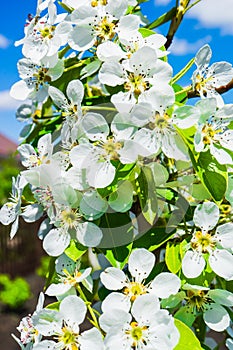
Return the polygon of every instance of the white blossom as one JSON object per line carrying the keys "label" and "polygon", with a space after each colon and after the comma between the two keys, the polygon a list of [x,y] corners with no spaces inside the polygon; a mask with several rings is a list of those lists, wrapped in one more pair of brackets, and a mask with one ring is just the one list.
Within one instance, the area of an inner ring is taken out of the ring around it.
{"label": "white blossom", "polygon": [[101,83],[111,86],[123,85],[124,89],[124,92],[120,92],[111,96],[111,102],[115,105],[119,112],[128,112],[137,101],[139,96],[141,96],[153,86],[159,87],[162,81],[163,86],[167,87],[172,75],[172,68],[168,63],[158,59],[156,52],[152,47],[144,46],[131,55],[131,57],[127,60],[123,60],[121,64],[116,60],[108,60],[104,62],[99,72],[99,79]]}
{"label": "white blossom", "polygon": [[[196,285],[186,284],[181,288],[185,291],[184,306],[180,308],[179,313],[189,313],[195,317],[202,312],[204,321],[209,328],[215,331],[220,332],[224,331],[230,324],[230,317],[227,311],[223,306],[230,307],[233,305],[233,294],[228,291],[219,289],[211,289]],[[172,298],[175,299],[175,296]]]}
{"label": "white blossom", "polygon": [[[118,114],[111,125],[112,133],[111,137],[109,134],[110,132],[109,127],[104,117],[100,114],[88,112],[82,122],[82,126],[85,137],[89,137],[90,142],[84,138],[80,140],[79,145],[73,147],[70,153],[70,161],[74,168],[68,171],[72,171],[74,187],[79,175],[81,180],[80,170],[85,170],[85,174],[86,180],[89,185],[95,188],[104,188],[112,182],[115,176],[116,168],[110,161],[119,160],[123,163],[133,163],[137,158],[140,153],[144,156],[143,152],[149,153],[142,147],[138,148],[138,144],[133,141],[131,147],[127,147],[130,143],[130,138],[134,131],[134,127],[133,127],[125,121],[121,121],[121,116]],[[74,174],[75,169],[79,169],[76,178]],[[120,124],[122,127],[120,130]]]}
{"label": "white blossom", "polygon": [[133,348],[143,350],[152,350],[156,349],[169,350],[174,348],[178,342],[179,338],[179,333],[174,324],[174,320],[168,313],[166,310],[160,310],[158,301],[155,296],[147,294],[138,296],[138,298],[133,303],[131,311],[129,313],[129,308],[125,304],[123,309],[114,304],[110,294],[105,300],[104,311],[99,320],[101,326],[106,333],[105,341],[106,350],[115,349],[119,348],[120,349],[130,350]]}
{"label": "white blossom", "polygon": [[141,96],[139,96],[139,102],[131,111],[132,122],[141,127],[143,127],[135,133],[133,140],[147,148],[149,153],[154,155],[158,154],[162,151],[168,158],[173,158],[177,160],[182,160],[186,161],[189,159],[187,146],[185,144],[176,129],[172,118],[169,114],[168,110],[173,104],[175,100],[174,91],[169,85],[165,86],[161,85],[159,88],[153,87],[148,91],[147,91]]}
{"label": "white blossom", "polygon": [[210,266],[215,273],[227,280],[233,280],[233,256],[231,251],[232,247],[233,231],[233,223],[226,223],[216,227],[219,219],[219,210],[217,204],[210,202],[205,202],[197,206],[194,212],[194,216],[193,220],[196,226],[201,229],[196,229],[192,236],[190,243],[186,247],[186,252],[182,261],[182,269],[185,276],[189,278],[194,278],[199,276],[205,268],[207,259]]}
{"label": "white blossom", "polygon": [[218,107],[223,107],[224,103],[222,98],[220,94],[216,90],[216,88],[227,85],[233,77],[233,69],[231,64],[225,61],[217,62],[209,66],[209,64],[212,54],[211,48],[207,45],[205,45],[196,53],[195,61],[197,68],[193,74],[192,78],[193,88],[199,92],[201,98],[206,98],[214,97],[217,101]]}
{"label": "white blossom", "polygon": [[130,279],[121,269],[114,267],[109,267],[102,272],[100,276],[102,282],[107,289],[112,290],[119,290],[125,295],[125,299],[132,301],[136,300],[139,295],[150,293],[160,298],[166,298],[172,294],[176,294],[180,287],[180,280],[175,274],[164,272],[159,274],[151,281],[147,284],[145,284],[145,280],[149,275],[153,268],[155,263],[155,256],[150,252],[143,248],[141,248],[133,251],[130,256],[128,262],[128,269],[133,279]]}
{"label": "white blossom", "polygon": [[64,297],[64,295],[71,294],[76,294],[76,290],[75,288],[80,282],[92,293],[93,282],[90,276],[91,272],[91,267],[84,269],[80,269],[80,262],[75,262],[69,258],[64,254],[63,254],[56,260],[55,265],[58,278],[58,283],[52,283],[47,289],[45,293],[51,296],[55,296],[59,299]]}
{"label": "white blossom", "polygon": [[36,314],[42,310],[44,301],[44,297],[43,293],[40,293],[38,301],[35,312],[34,311],[33,315],[29,315],[25,317],[21,320],[19,325],[17,329],[20,333],[20,339],[16,337],[16,336],[12,334],[13,338],[15,339],[22,349],[28,350],[33,348],[34,344],[36,344],[41,340],[42,336],[39,332],[35,325],[33,321],[33,317],[37,315]]}
{"label": "white blossom", "polygon": [[10,238],[14,237],[18,229],[19,221],[19,217],[22,213],[21,206],[21,198],[23,190],[27,183],[24,177],[19,175],[15,178],[12,178],[12,191],[10,199],[10,201],[4,204],[0,210],[0,221],[3,225],[7,225],[12,224],[10,234]]}
{"label": "white blossom", "polygon": [[52,56],[57,53],[59,49],[67,43],[68,35],[72,28],[72,24],[64,21],[64,20],[67,15],[65,13],[61,14],[57,14],[57,9],[52,0],[47,3],[48,8],[48,12],[45,16],[41,17],[39,12],[25,27],[25,37],[14,44],[17,46],[23,44],[22,52],[24,56],[30,59],[35,63],[39,64],[42,59],[46,56],[48,57]]}
{"label": "white blossom", "polygon": [[23,58],[19,60],[17,65],[19,73],[21,80],[17,82],[11,87],[10,94],[13,98],[20,100],[24,100],[29,99],[35,100],[39,102],[43,102],[47,99],[48,95],[48,89],[50,82],[57,80],[63,73],[64,66],[63,60],[58,59],[56,54],[55,56],[46,57],[41,60],[39,64],[34,62],[28,58]]}
{"label": "white blossom", "polygon": [[46,349],[55,350],[86,350],[92,348],[98,350],[104,350],[101,333],[95,328],[89,330],[81,333],[79,325],[84,321],[87,309],[83,300],[77,296],[71,295],[63,299],[60,304],[59,311],[44,309],[39,312],[33,319],[42,336],[49,336],[51,340],[44,340],[36,345],[33,349],[38,350]]}
{"label": "white blossom", "polygon": [[58,89],[52,86],[49,87],[49,95],[52,99],[54,104],[58,107],[62,115],[65,119],[62,125],[61,134],[61,139],[63,147],[70,150],[75,143],[80,133],[82,133],[80,123],[83,117],[82,113],[81,104],[84,94],[84,89],[83,85],[80,80],[76,79],[69,82],[66,91],[67,97]]}

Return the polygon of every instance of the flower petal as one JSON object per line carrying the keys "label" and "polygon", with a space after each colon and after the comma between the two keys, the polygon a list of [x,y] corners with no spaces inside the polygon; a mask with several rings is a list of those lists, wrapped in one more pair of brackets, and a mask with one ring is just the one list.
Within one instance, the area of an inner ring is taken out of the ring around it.
{"label": "flower petal", "polygon": [[147,277],[150,273],[155,263],[155,255],[147,250],[143,248],[141,248],[133,251],[130,256],[128,262],[128,268],[132,276],[135,277],[136,281],[141,281]]}
{"label": "flower petal", "polygon": [[79,325],[80,324],[84,321],[87,309],[87,308],[83,300],[79,297],[75,295],[72,295],[68,296],[64,299],[61,302],[59,310],[62,315],[63,315],[65,322],[71,325],[75,323]]}
{"label": "flower petal", "polygon": [[205,267],[205,261],[203,257],[199,255],[195,254],[195,252],[191,251],[187,251],[182,261],[182,270],[184,274],[187,278],[195,278],[199,276],[201,274]]}
{"label": "flower petal", "polygon": [[61,255],[68,246],[70,242],[70,235],[67,233],[60,230],[56,228],[51,230],[50,231],[45,237],[43,241],[43,247],[47,254],[51,256],[57,256]]}
{"label": "flower petal", "polygon": [[134,302],[132,306],[131,312],[136,321],[141,322],[147,324],[156,317],[155,315],[160,309],[160,304],[158,299],[155,295],[149,294],[142,294],[144,295],[139,295]]}
{"label": "flower petal", "polygon": [[93,328],[83,332],[82,333],[80,336],[78,342],[79,340],[80,348],[83,350],[88,350],[92,349],[99,350],[104,350],[104,345],[100,331],[95,328]]}
{"label": "flower petal", "polygon": [[211,202],[205,202],[203,203],[198,205],[195,210],[193,220],[196,226],[206,231],[213,229],[216,225],[219,219],[219,211],[218,207],[215,203]]}
{"label": "flower petal", "polygon": [[218,304],[224,305],[227,306],[233,306],[233,293],[230,292],[226,290],[219,289],[209,290],[208,294],[211,298],[213,300]]}
{"label": "flower petal", "polygon": [[101,281],[106,288],[110,290],[120,290],[125,286],[127,282],[127,278],[124,272],[121,270],[117,268],[113,267],[109,267],[103,271],[100,275],[100,277]]}
{"label": "flower petal", "polygon": [[209,256],[209,262],[210,266],[215,273],[221,277],[222,277],[227,280],[233,280],[233,255],[229,252],[226,250],[215,250],[214,255]]}
{"label": "flower petal", "polygon": [[98,226],[93,223],[89,222],[83,222],[78,225],[76,234],[77,238],[80,242],[82,244],[85,246],[90,247],[95,247],[99,244],[101,240],[103,235],[101,230]]}
{"label": "flower petal", "polygon": [[214,304],[214,306],[206,311],[203,316],[204,320],[208,327],[218,332],[220,332],[226,329],[230,324],[230,319],[229,315],[225,309],[225,308],[220,305]]}
{"label": "flower petal", "polygon": [[179,277],[172,273],[164,272],[156,276],[152,282],[151,281],[150,288],[152,289],[152,293],[153,293],[160,298],[168,298],[170,295],[175,294],[178,292],[181,285],[181,281],[180,281]]}
{"label": "flower petal", "polygon": [[233,246],[233,223],[227,223],[217,227],[215,235],[220,245],[224,248],[226,248],[231,249]]}
{"label": "flower petal", "polygon": [[120,310],[129,311],[130,310],[131,304],[130,300],[127,296],[122,293],[115,292],[111,292],[103,301],[101,307],[103,312],[110,312],[113,310],[111,309],[116,309]]}

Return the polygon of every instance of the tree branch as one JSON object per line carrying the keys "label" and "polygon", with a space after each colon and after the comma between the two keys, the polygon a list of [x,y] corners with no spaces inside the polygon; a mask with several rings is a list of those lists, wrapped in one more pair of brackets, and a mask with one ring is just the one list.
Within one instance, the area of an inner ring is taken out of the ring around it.
{"label": "tree branch", "polygon": [[179,3],[179,4],[176,8],[176,12],[174,17],[172,18],[168,32],[166,38],[167,36],[167,42],[165,43],[165,47],[166,49],[169,48],[172,43],[173,39],[174,36],[179,27],[190,1],[191,0],[180,0]]}
{"label": "tree branch", "polygon": [[[226,85],[222,86],[218,88],[216,88],[216,91],[220,94],[222,94],[232,89],[233,89],[233,79]],[[194,90],[191,90],[187,92],[187,96],[190,100],[190,98],[198,97],[200,96],[198,92]]]}

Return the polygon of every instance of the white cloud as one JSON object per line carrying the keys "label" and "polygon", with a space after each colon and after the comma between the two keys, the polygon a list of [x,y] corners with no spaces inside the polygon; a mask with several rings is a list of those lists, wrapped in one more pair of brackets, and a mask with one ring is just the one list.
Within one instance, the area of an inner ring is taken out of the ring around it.
{"label": "white cloud", "polygon": [[233,4],[232,0],[206,0],[200,2],[196,5],[191,8],[187,13],[187,17],[192,18],[197,18],[200,23],[200,25],[206,28],[220,28],[222,35],[228,34],[233,35],[233,15],[232,4]]}
{"label": "white cloud", "polygon": [[9,93],[9,90],[3,90],[5,91],[0,91],[0,111],[16,111],[16,110],[22,103],[22,101],[18,101],[12,98]]}
{"label": "white cloud", "polygon": [[169,49],[170,52],[174,55],[180,56],[193,53],[194,54],[205,44],[210,42],[212,38],[211,36],[207,36],[193,43],[191,43],[185,39],[180,39],[176,37],[174,37],[173,42],[170,48]]}
{"label": "white cloud", "polygon": [[8,47],[10,44],[10,40],[5,37],[4,35],[0,34],[0,48],[4,49]]}
{"label": "white cloud", "polygon": [[168,5],[171,1],[172,0],[155,0],[154,3],[155,1],[155,5],[164,6]]}

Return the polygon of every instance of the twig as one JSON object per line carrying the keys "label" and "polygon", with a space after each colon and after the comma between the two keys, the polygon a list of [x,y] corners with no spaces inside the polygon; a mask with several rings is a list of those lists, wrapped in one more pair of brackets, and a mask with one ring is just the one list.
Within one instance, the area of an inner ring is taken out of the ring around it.
{"label": "twig", "polygon": [[[222,94],[232,89],[233,89],[233,78],[228,84],[215,89],[219,94]],[[198,97],[200,96],[198,92],[194,90],[190,90],[187,92],[187,96],[190,100],[190,98]]]}

